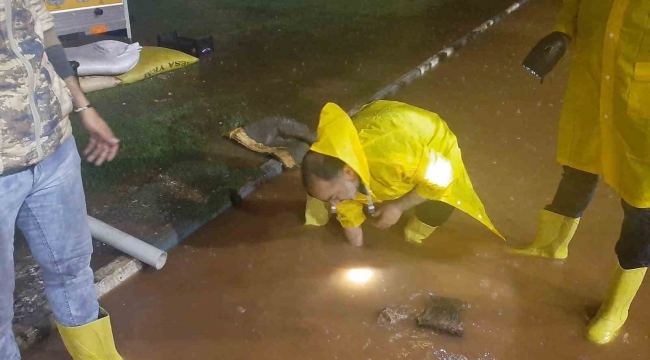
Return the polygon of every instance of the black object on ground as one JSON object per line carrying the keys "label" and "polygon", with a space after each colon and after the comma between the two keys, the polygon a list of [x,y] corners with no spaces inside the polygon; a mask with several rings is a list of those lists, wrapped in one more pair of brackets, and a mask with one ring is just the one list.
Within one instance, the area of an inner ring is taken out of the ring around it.
{"label": "black object on ground", "polygon": [[444,332],[455,336],[462,337],[464,334],[463,325],[460,316],[461,311],[465,308],[465,303],[457,299],[440,297],[431,294],[429,303],[424,312],[417,318],[418,322],[418,326],[425,327]]}
{"label": "black object on ground", "polygon": [[179,36],[177,31],[164,34],[159,34],[157,37],[157,46],[177,50],[196,57],[201,57],[210,54],[214,51],[214,39],[212,35],[201,39],[195,39]]}
{"label": "black object on ground", "polygon": [[80,63],[76,61],[69,61],[70,64],[73,70],[74,75],[78,80],[79,76],[78,73],[78,69],[80,65]]}
{"label": "black object on ground", "polygon": [[244,200],[237,190],[235,189],[229,189],[229,197],[231,202],[234,207],[238,206],[242,204]]}

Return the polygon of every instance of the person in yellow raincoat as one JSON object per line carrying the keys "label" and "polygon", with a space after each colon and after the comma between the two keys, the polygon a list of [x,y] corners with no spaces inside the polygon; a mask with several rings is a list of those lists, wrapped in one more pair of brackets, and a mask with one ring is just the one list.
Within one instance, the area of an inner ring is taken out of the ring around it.
{"label": "person in yellow raincoat", "polygon": [[[443,120],[436,114],[404,103],[388,101],[377,101],[367,105],[352,119],[337,105],[330,103],[322,109],[317,139],[305,157],[302,164],[303,183],[309,195],[313,197],[308,200],[306,214],[307,224],[324,225],[329,219],[328,207],[323,202],[336,206],[338,219],[344,228],[347,239],[352,245],[359,246],[363,244],[362,224],[366,219],[364,204],[375,219],[375,225],[380,228],[388,228],[397,223],[405,211],[414,208],[415,215],[409,219],[404,231],[407,241],[419,243],[450,217],[454,208],[458,208],[473,217],[501,237],[486,214],[484,207],[473,188],[463,163],[456,138]],[[375,203],[382,203],[375,209]]]}
{"label": "person in yellow raincoat", "polygon": [[587,338],[594,343],[603,344],[612,340],[626,321],[630,304],[638,291],[650,262],[650,0],[566,0],[553,35],[560,33],[574,43],[575,49],[570,77],[560,124],[558,160],[564,167],[564,174],[553,202],[542,211],[537,236],[532,244],[519,253],[560,259],[568,257],[568,245],[578,226],[580,218],[591,200],[600,176],[622,196],[624,215],[621,234],[616,247],[618,260],[608,294],[598,313],[588,326]]}

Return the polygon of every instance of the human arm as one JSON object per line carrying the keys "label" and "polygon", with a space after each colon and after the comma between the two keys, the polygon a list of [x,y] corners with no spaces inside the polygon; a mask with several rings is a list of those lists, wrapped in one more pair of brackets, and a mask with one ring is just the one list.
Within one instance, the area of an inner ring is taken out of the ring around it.
{"label": "human arm", "polygon": [[76,77],[70,76],[63,80],[72,93],[74,107],[78,109],[84,109],[79,112],[80,118],[89,135],[89,142],[83,153],[87,161],[93,163],[97,166],[101,166],[103,163],[112,161],[116,156],[119,150],[119,140],[95,108],[91,107],[86,108],[90,103],[82,90]]}
{"label": "human arm", "polygon": [[542,39],[536,44],[527,56],[522,64],[524,68],[542,80],[552,71],[564,55],[569,45],[575,37],[577,32],[577,22],[579,9],[581,0],[564,0],[564,4],[559,16],[553,32]]}
{"label": "human arm", "polygon": [[45,50],[49,60],[58,76],[62,78],[72,95],[73,106],[77,109],[84,109],[78,112],[84,126],[89,133],[89,143],[83,153],[87,160],[99,166],[108,161],[112,161],[115,157],[119,149],[119,141],[96,109],[90,107],[90,103],[82,90],[69,62],[66,57],[65,52],[54,30],[51,16],[40,0],[37,5],[32,1],[33,11],[38,15],[41,26],[45,29],[44,34],[44,40]]}
{"label": "human arm", "polygon": [[379,208],[373,216],[377,219],[374,224],[374,226],[383,229],[389,228],[398,222],[404,212],[427,201],[427,199],[421,196],[414,190],[395,200],[384,202]]}
{"label": "human arm", "polygon": [[346,238],[349,243],[354,246],[363,246],[363,231],[361,226],[365,220],[365,216],[363,212],[363,204],[355,201],[344,201],[336,205],[337,213],[337,218],[343,227]]}
{"label": "human arm", "polygon": [[570,39],[574,39],[577,33],[577,22],[578,16],[581,0],[563,0],[563,6],[555,26],[554,31],[562,33],[567,35]]}

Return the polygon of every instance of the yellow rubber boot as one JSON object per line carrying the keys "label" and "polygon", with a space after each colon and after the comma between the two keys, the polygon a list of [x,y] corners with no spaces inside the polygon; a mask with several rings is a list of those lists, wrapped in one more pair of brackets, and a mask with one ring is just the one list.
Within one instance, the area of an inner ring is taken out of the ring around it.
{"label": "yellow rubber boot", "polygon": [[527,247],[523,249],[514,249],[508,250],[512,253],[524,255],[538,256],[557,259],[564,259],[568,257],[568,246],[574,235],[580,222],[580,218],[574,218],[566,217],[543,209],[540,215],[539,226],[535,240]]}
{"label": "yellow rubber boot", "polygon": [[305,220],[305,224],[315,226],[322,226],[326,225],[329,221],[330,215],[330,210],[328,205],[321,201],[315,198],[309,196],[306,203]]}
{"label": "yellow rubber boot", "polygon": [[606,344],[615,338],[627,319],[629,308],[644,278],[647,268],[642,268],[630,270],[625,270],[617,265],[611,282],[609,292],[605,301],[601,306],[597,314],[591,321],[587,329],[587,339],[591,342],[597,344]]}
{"label": "yellow rubber boot", "polygon": [[406,241],[414,243],[421,244],[423,240],[430,236],[437,228],[428,225],[420,221],[416,216],[412,216],[405,227],[404,232]]}
{"label": "yellow rubber boot", "polygon": [[110,318],[104,310],[100,308],[100,319],[86,325],[75,327],[65,327],[57,322],[57,327],[65,345],[67,350],[74,360],[123,360],[117,351],[114,342]]}

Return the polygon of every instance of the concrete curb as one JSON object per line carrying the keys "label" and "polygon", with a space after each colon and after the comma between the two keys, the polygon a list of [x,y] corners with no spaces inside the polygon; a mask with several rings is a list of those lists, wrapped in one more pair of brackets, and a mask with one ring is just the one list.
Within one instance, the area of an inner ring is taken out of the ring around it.
{"label": "concrete curb", "polygon": [[[174,224],[167,224],[156,237],[155,243],[160,245],[163,250],[167,251],[177,246],[190,235],[210,221],[214,219],[233,206],[235,206],[264,183],[280,175],[283,171],[282,164],[275,160],[269,160],[260,167],[262,174],[259,178],[250,181],[238,189],[232,191],[230,201],[206,218],[189,223],[177,224],[182,230],[175,230]],[[138,260],[125,256],[120,256],[95,272],[95,288],[98,298],[100,298],[148,266]],[[55,330],[56,324],[49,307],[34,325],[27,329],[16,333],[16,340],[21,350],[25,350],[43,340]]]}

